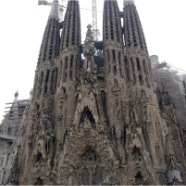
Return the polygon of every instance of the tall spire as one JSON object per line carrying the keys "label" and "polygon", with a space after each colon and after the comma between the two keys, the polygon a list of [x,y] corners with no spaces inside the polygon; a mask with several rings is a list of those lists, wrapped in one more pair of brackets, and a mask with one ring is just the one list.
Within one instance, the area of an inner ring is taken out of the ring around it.
{"label": "tall spire", "polygon": [[39,64],[42,62],[54,59],[56,57],[59,55],[60,41],[60,33],[59,16],[59,4],[58,0],[54,0],[52,6],[48,19],[48,21],[45,30],[42,43],[40,50],[40,53],[38,63]]}
{"label": "tall spire", "polygon": [[65,16],[63,30],[61,38],[61,51],[70,47],[71,46],[80,46],[81,42],[81,36],[80,19],[79,2],[78,0],[69,0],[68,3],[66,14]]}
{"label": "tall spire", "polygon": [[134,0],[124,0],[124,33],[125,43],[126,47],[137,47],[142,50],[147,51],[147,48],[145,39],[141,23],[138,13],[135,6]]}
{"label": "tall spire", "polygon": [[81,36],[80,18],[79,1],[77,0],[69,0],[68,3],[66,12],[63,25],[63,30],[61,35],[60,52],[60,57],[62,69],[62,73],[61,73],[63,83],[70,81],[74,81],[74,83],[77,76],[77,75],[79,67],[78,68],[80,54]]}
{"label": "tall spire", "polygon": [[104,46],[105,56],[107,59],[105,65],[105,71],[107,75],[112,74],[116,77],[122,77],[123,79],[123,66],[122,62],[123,58],[122,59],[123,41],[123,37],[121,24],[120,13],[117,1],[115,0],[109,1],[111,0],[105,0],[104,3],[103,25],[103,40]]}
{"label": "tall spire", "polygon": [[112,0],[112,1],[105,0],[104,5],[104,14],[103,18],[104,22],[103,25],[103,29],[104,41],[109,40],[111,40],[119,43],[123,43],[122,31],[120,18],[120,14],[118,4],[116,0]]}

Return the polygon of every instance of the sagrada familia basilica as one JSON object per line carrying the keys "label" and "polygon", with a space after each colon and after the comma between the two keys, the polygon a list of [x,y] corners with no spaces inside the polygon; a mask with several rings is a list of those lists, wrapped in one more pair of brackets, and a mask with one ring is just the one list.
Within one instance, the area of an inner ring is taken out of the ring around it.
{"label": "sagrada familia basilica", "polygon": [[21,133],[22,139],[19,143],[17,155],[10,173],[9,183],[19,185],[137,185],[184,184],[186,180],[186,170],[185,157],[180,135],[171,101],[168,95],[154,93],[150,61],[141,22],[135,4],[133,0],[124,0],[124,7],[122,13],[119,9],[117,0],[105,0],[103,11],[103,41],[94,41],[94,34],[90,24],[87,28],[86,37],[81,40],[81,26],[79,0],[69,0],[64,20],[61,24],[58,15],[59,4],[58,0],[54,0],[44,34],[36,70],[32,99]]}

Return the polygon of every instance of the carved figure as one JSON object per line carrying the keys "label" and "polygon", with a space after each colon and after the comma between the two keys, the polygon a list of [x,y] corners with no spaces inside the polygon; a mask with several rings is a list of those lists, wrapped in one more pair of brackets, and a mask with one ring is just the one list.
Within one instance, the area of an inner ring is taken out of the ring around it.
{"label": "carved figure", "polygon": [[134,131],[138,125],[137,123],[136,116],[133,110],[132,109],[129,111],[129,115],[131,126],[131,127]]}
{"label": "carved figure", "polygon": [[[35,116],[39,116],[40,112],[40,106],[38,102],[37,101],[33,104],[35,105],[33,106],[31,111],[32,115],[31,113],[32,117],[36,118],[35,117]],[[33,120],[34,120],[34,119],[33,118]]]}
{"label": "carved figure", "polygon": [[41,157],[44,161],[46,158],[46,145],[45,136],[44,132],[41,134],[36,138],[37,144],[34,154],[38,160],[38,161],[41,160]]}
{"label": "carved figure", "polygon": [[168,157],[169,167],[171,169],[176,169],[177,167],[177,162],[175,157],[175,153],[172,146],[170,137],[168,134],[167,139],[167,153]]}
{"label": "carved figure", "polygon": [[86,35],[85,43],[84,44],[83,53],[85,57],[84,63],[83,66],[86,71],[90,72],[94,66],[95,65],[94,62],[94,57],[93,57],[95,53],[95,49],[93,39],[93,33],[91,29],[91,25],[88,25],[87,27],[88,29]]}
{"label": "carved figure", "polygon": [[121,119],[122,113],[121,108],[121,104],[120,106],[119,102],[117,98],[116,101],[115,108],[116,106],[115,110],[117,119]]}
{"label": "carved figure", "polygon": [[119,92],[120,92],[121,88],[119,87],[118,82],[115,78],[114,81],[114,85],[112,89],[112,91],[116,93]]}
{"label": "carved figure", "polygon": [[81,125],[84,131],[89,132],[87,131],[91,130],[92,126],[91,127],[91,123],[88,117],[86,115],[83,122]]}
{"label": "carved figure", "polygon": [[[104,122],[102,122],[102,125],[100,121],[98,122],[98,124],[97,124],[97,130],[99,133],[104,133],[105,132],[104,125],[105,125]],[[103,120],[102,120],[103,121]]]}

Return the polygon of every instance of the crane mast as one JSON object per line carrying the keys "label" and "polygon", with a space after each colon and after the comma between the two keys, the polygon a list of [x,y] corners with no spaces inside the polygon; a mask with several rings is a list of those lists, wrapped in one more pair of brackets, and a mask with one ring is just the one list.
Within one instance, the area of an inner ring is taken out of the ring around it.
{"label": "crane mast", "polygon": [[[97,2],[96,0],[92,0],[92,27],[94,39],[96,42],[98,39],[98,35],[100,35],[97,25]],[[63,17],[64,9],[67,7],[62,4],[67,0],[61,0],[61,2],[59,6],[60,17],[60,21],[63,21]],[[53,3],[52,2],[48,2],[48,0],[38,0],[38,5],[52,6]],[[84,10],[88,10],[90,9],[80,8]]]}
{"label": "crane mast", "polygon": [[94,36],[94,40],[97,41],[98,39],[98,35],[97,20],[97,4],[96,0],[92,0],[92,25]]}

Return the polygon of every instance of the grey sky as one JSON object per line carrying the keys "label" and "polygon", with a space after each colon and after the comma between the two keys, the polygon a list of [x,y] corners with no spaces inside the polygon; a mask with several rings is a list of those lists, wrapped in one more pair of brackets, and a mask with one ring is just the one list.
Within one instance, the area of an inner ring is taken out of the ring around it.
{"label": "grey sky", "polygon": [[[0,51],[1,55],[0,82],[1,87],[0,96],[0,120],[2,119],[5,103],[13,101],[13,96],[16,90],[19,90],[20,94],[20,98],[29,98],[29,92],[33,85],[34,73],[35,70],[41,42],[48,15],[51,7],[41,6],[37,6],[37,0],[2,0],[0,8],[0,21],[1,25],[0,34]],[[186,34],[186,27],[185,23],[186,13],[185,9],[186,5],[186,0],[135,0],[136,5],[142,22],[150,55],[155,54],[159,55],[161,61],[165,60],[177,67],[186,71],[185,52]],[[91,11],[82,10],[81,13],[82,21],[81,19],[83,42],[87,24],[92,22],[91,15],[92,15]],[[98,27],[101,32],[102,26],[102,16],[103,0],[97,0],[98,6]],[[91,9],[91,0],[80,0],[81,7]],[[122,8],[123,0],[118,0],[118,2],[121,10]]]}

